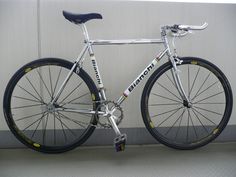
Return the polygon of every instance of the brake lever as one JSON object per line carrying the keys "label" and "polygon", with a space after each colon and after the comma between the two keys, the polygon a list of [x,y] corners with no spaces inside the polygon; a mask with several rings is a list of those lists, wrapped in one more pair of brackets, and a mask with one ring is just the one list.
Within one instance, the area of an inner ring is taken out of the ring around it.
{"label": "brake lever", "polygon": [[174,37],[181,37],[185,36],[189,33],[194,33],[192,31],[188,30],[189,31],[186,31],[182,32],[184,31],[178,32],[177,33],[175,32],[170,31],[171,36]]}

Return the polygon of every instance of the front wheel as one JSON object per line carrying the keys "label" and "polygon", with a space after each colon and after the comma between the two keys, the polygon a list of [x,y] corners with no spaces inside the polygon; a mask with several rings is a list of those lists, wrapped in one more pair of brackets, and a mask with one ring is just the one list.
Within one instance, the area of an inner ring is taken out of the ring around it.
{"label": "front wheel", "polygon": [[66,111],[70,109],[96,110],[99,99],[98,91],[93,81],[85,71],[80,68],[79,73],[75,67],[69,80],[61,93],[59,98],[55,104],[51,105],[51,101],[53,100],[73,65],[70,61],[59,59],[46,58],[48,59],[40,59],[27,64],[18,70],[8,83],[4,96],[4,111],[6,120],[10,129],[16,137],[19,140],[27,146],[37,151],[49,153],[58,153],[70,150],[85,142],[95,129],[93,124],[96,124],[96,117],[93,115],[84,114]]}
{"label": "front wheel", "polygon": [[179,149],[194,149],[205,145],[212,141],[223,131],[229,120],[232,111],[233,99],[230,84],[221,70],[213,64],[203,59],[192,57],[179,58],[184,61],[181,64],[177,66],[180,71],[179,73],[182,84],[186,94],[191,104],[186,104],[181,98],[178,91],[172,76],[173,67],[170,61],[163,65],[154,72],[146,83],[142,96],[141,105],[142,116],[146,127],[153,137],[160,142],[172,148]]}

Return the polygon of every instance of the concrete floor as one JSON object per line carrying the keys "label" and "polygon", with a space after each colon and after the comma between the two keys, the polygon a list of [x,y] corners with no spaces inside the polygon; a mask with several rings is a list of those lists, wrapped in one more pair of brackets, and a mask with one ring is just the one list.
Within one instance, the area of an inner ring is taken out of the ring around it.
{"label": "concrete floor", "polygon": [[180,151],[170,149],[161,145],[145,146],[128,146],[125,152],[117,153],[110,147],[82,147],[67,153],[54,155],[38,153],[28,149],[0,149],[0,177],[236,177],[236,143],[212,144],[196,150],[190,151]]}

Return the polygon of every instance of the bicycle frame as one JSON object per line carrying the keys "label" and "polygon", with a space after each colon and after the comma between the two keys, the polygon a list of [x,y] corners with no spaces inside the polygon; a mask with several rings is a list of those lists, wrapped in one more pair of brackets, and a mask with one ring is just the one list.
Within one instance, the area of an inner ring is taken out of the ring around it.
{"label": "bicycle frame", "polygon": [[[87,29],[85,24],[81,24],[82,29],[85,40],[85,45],[81,52],[74,63],[74,64],[64,81],[60,88],[55,97],[50,104],[54,104],[57,100],[65,87],[71,76],[75,68],[77,67],[76,72],[78,72],[82,65],[84,59],[84,55],[88,52],[89,53],[92,64],[95,74],[99,90],[100,97],[101,101],[107,101],[106,97],[104,87],[100,73],[95,56],[93,50],[92,46],[97,45],[113,45],[136,44],[164,44],[165,49],[161,52],[153,59],[151,63],[146,66],[145,68],[139,75],[127,88],[120,97],[116,100],[116,104],[120,106],[123,102],[135,89],[144,79],[155,66],[161,59],[164,55],[167,55],[173,66],[172,73],[174,80],[176,86],[183,100],[186,100],[188,103],[188,98],[185,93],[180,80],[176,64],[179,62],[181,65],[181,61],[177,58],[174,58],[171,53],[171,52],[166,35],[166,30],[163,26],[161,29],[161,39],[142,39],[108,40],[90,40]],[[99,111],[98,112],[94,111],[73,109],[66,109],[66,111],[88,114],[94,114],[103,115],[106,113]],[[55,108],[63,112],[64,108]],[[112,114],[116,110],[113,108]]]}

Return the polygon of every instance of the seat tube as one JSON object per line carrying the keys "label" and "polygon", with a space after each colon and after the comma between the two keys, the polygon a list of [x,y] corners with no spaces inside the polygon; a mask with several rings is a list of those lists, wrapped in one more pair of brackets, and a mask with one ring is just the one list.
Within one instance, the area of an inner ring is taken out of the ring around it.
{"label": "seat tube", "polygon": [[92,64],[93,70],[94,68],[95,75],[97,82],[100,94],[101,100],[105,101],[106,99],[106,97],[104,87],[100,73],[97,63],[94,53],[92,46],[92,44],[90,42],[89,35],[85,24],[82,24],[82,28],[85,39],[85,41],[88,45],[88,50]]}

